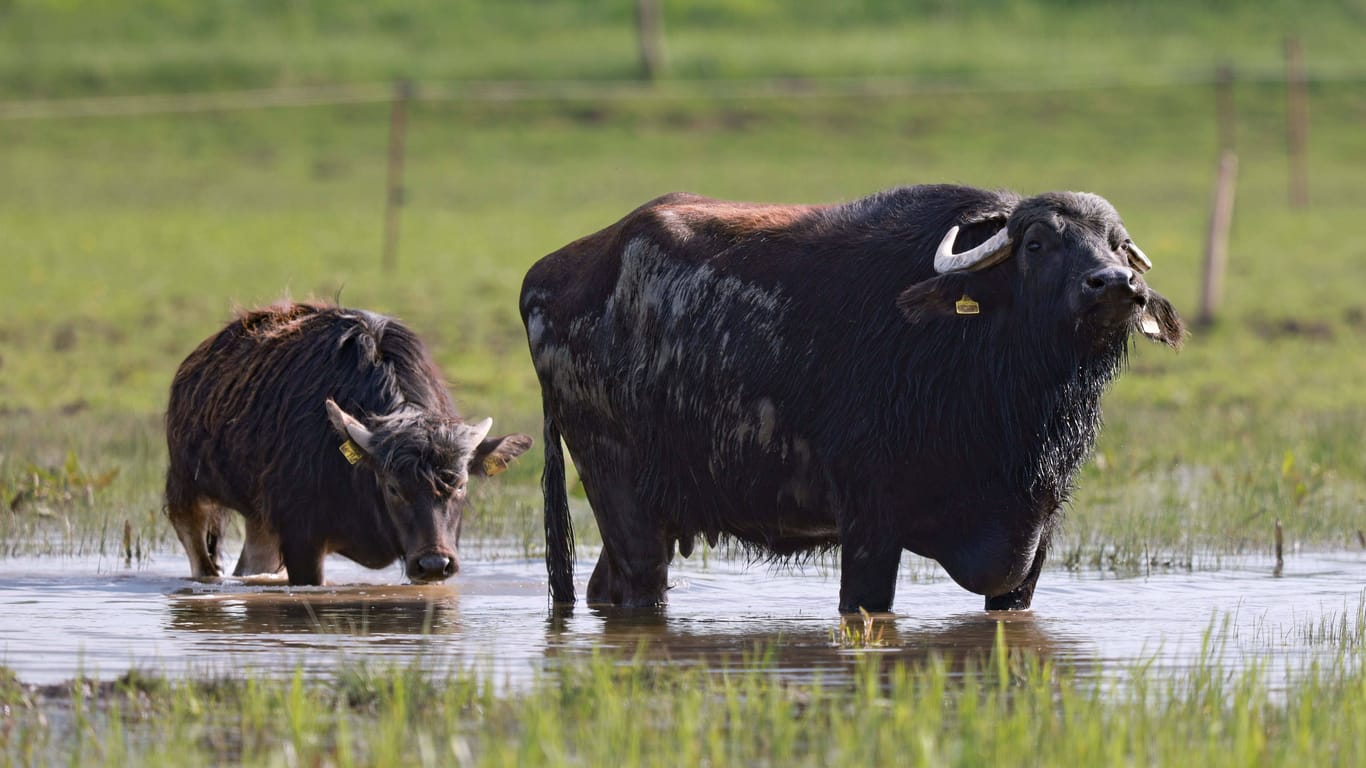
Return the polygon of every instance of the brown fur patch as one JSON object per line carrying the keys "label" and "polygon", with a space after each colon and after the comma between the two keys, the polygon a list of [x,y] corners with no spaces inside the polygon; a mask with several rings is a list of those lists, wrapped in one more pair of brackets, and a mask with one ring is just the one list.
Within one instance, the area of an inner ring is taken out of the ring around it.
{"label": "brown fur patch", "polygon": [[719,235],[730,238],[740,238],[757,235],[772,234],[789,230],[823,206],[758,204],[723,201],[702,202],[662,206],[658,212],[662,217],[671,214],[693,231]]}
{"label": "brown fur patch", "polygon": [[265,340],[286,337],[298,333],[306,320],[314,316],[321,310],[327,308],[321,305],[305,303],[282,302],[267,307],[240,312],[238,321],[246,333],[258,340]]}

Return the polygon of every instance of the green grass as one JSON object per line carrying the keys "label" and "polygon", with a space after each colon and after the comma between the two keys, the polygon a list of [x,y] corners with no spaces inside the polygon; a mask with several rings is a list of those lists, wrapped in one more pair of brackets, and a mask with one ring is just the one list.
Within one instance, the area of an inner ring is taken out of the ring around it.
{"label": "green grass", "polygon": [[1314,663],[1233,668],[1219,661],[1220,632],[1207,637],[1204,654],[1186,674],[1174,679],[1141,662],[1100,680],[1031,652],[1008,649],[1001,633],[989,655],[931,658],[922,664],[884,664],[876,651],[863,653],[850,681],[794,682],[764,665],[762,651],[738,668],[657,666],[608,655],[566,661],[544,672],[523,690],[503,690],[491,675],[468,669],[441,670],[438,658],[402,666],[353,665],[324,681],[239,675],[171,680],[135,671],[114,682],[77,681],[43,688],[25,686],[0,671],[0,706],[8,707],[0,753],[7,764],[195,765],[585,765],[1042,765],[1193,764],[1213,766],[1359,764],[1366,756],[1366,672],[1344,643]]}
{"label": "green grass", "polygon": [[[508,0],[493,6],[474,0],[416,2],[345,0],[280,3],[267,0],[149,0],[130,6],[84,0],[0,2],[0,93],[27,96],[194,91],[409,77],[424,80],[513,79],[615,79],[636,77],[639,71],[630,0]],[[766,0],[669,0],[663,4],[669,76],[679,78],[905,76],[928,82],[1027,82],[1078,77],[1140,78],[1205,75],[1215,61],[1229,59],[1258,74],[1279,71],[1282,36],[1297,33],[1305,42],[1316,71],[1326,76],[1363,72],[1357,45],[1366,26],[1366,8],[1359,0],[1241,3],[1227,0],[1087,3],[1074,0],[992,0],[964,5],[943,0],[849,0],[831,3]]]}
{"label": "green grass", "polygon": [[[1032,192],[1062,188],[1098,191],[1112,200],[1157,266],[1150,279],[1190,318],[1198,300],[1200,257],[1217,150],[1211,90],[1197,83],[1226,55],[1244,72],[1275,71],[1284,32],[1301,35],[1313,69],[1310,209],[1287,208],[1283,89],[1271,82],[1238,84],[1240,177],[1226,303],[1218,326],[1199,330],[1179,355],[1143,344],[1107,400],[1108,427],[1082,480],[1056,560],[1074,567],[1193,564],[1200,556],[1266,550],[1277,517],[1294,543],[1324,548],[1355,542],[1366,504],[1366,319],[1366,250],[1360,243],[1366,87],[1350,77],[1365,12],[1359,2],[1243,4],[1000,2],[977,4],[863,2],[803,4],[667,2],[674,79],[624,98],[414,103],[410,115],[408,196],[397,272],[378,269],[389,108],[363,105],[113,118],[0,121],[0,503],[32,486],[33,469],[59,468],[71,452],[91,474],[119,471],[111,486],[92,497],[0,514],[0,553],[81,553],[116,549],[126,522],[145,549],[176,546],[160,520],[161,410],[178,361],[240,308],[291,296],[333,298],[401,316],[428,339],[466,414],[495,416],[496,428],[540,434],[538,395],[515,305],[522,274],[539,257],[665,191],[684,189],[725,198],[803,202],[848,200],[899,183],[953,181]],[[469,77],[612,78],[632,76],[629,4],[504,3],[495,11],[478,4],[163,2],[116,10],[90,2],[38,3],[0,2],[0,91],[17,97],[191,91],[318,82],[369,82],[403,74],[438,83]],[[985,89],[914,91],[894,97],[840,95],[719,98],[688,77],[895,76]],[[530,455],[482,491],[474,530],[535,553],[538,457]],[[1018,92],[997,85],[1131,82],[1127,85]]]}
{"label": "green grass", "polygon": [[[1215,151],[1209,95],[1204,89],[1176,86],[1033,94],[771,100],[751,105],[691,99],[492,105],[418,104],[411,117],[409,194],[397,272],[379,270],[387,109],[377,106],[0,124],[1,230],[5,232],[0,332],[0,489],[12,496],[30,464],[55,467],[73,450],[92,471],[121,470],[112,488],[94,505],[63,510],[72,535],[43,518],[0,514],[0,536],[9,551],[88,551],[130,519],[149,546],[175,545],[159,526],[160,414],[171,375],[185,354],[241,307],[292,297],[330,297],[402,316],[429,340],[467,414],[494,414],[498,428],[540,434],[538,398],[515,305],[522,274],[537,257],[610,222],[654,194],[678,188],[737,199],[820,201],[849,199],[892,184],[947,180],[1032,191],[1062,188],[1097,190],[1114,201],[1157,266],[1149,278],[1189,316],[1193,315]],[[1287,209],[1278,88],[1247,85],[1240,89],[1242,171],[1225,310],[1219,326],[1199,330],[1180,354],[1145,345],[1107,399],[1108,425],[1069,517],[1059,560],[1074,566],[1191,562],[1197,555],[1268,549],[1272,520],[1282,518],[1292,541],[1327,547],[1354,541],[1366,492],[1364,301],[1366,261],[1355,233],[1366,196],[1357,183],[1366,152],[1356,136],[1366,114],[1366,88],[1343,83],[1314,92],[1313,205],[1307,212]],[[536,456],[496,481],[476,528],[534,547]]]}

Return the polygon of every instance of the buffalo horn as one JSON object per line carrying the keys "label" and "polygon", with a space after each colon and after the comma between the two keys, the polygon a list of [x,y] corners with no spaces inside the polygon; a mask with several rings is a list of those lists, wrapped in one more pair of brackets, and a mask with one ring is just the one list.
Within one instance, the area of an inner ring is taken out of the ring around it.
{"label": "buffalo horn", "polygon": [[941,242],[936,252],[934,264],[936,272],[941,273],[956,271],[983,269],[996,263],[1008,253],[1010,239],[1007,229],[1003,227],[989,239],[976,247],[959,254],[953,253],[953,247],[959,230],[959,226],[952,226]]}
{"label": "buffalo horn", "polygon": [[332,400],[327,399],[326,406],[329,416],[334,425],[342,426],[351,440],[355,442],[361,450],[367,454],[371,453],[370,448],[373,434],[359,421],[344,411]]}
{"label": "buffalo horn", "polygon": [[483,441],[487,436],[492,427],[493,421],[491,417],[486,418],[472,425],[466,425],[472,438],[472,444],[477,445]]}
{"label": "buffalo horn", "polygon": [[1143,273],[1147,272],[1152,266],[1152,262],[1140,248],[1130,240],[1125,243],[1129,256],[1129,260],[1131,264],[1138,272]]}

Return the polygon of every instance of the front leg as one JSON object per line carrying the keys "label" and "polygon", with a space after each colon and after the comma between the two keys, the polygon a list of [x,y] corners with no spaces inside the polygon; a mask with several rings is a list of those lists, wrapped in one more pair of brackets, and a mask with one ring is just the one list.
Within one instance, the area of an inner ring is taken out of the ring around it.
{"label": "front leg", "polygon": [[291,586],[317,586],[323,584],[323,562],[326,552],[324,547],[310,542],[300,542],[290,541],[283,544],[282,551],[284,564],[288,577],[288,581]]}
{"label": "front leg", "polygon": [[188,557],[191,568],[191,577],[197,579],[210,579],[222,576],[221,547],[227,512],[215,502],[205,499],[199,499],[188,505],[168,505],[168,515]]}
{"label": "front leg", "polygon": [[839,609],[841,613],[856,613],[861,609],[871,612],[886,612],[891,610],[895,594],[897,574],[901,556],[901,547],[884,542],[846,541],[841,543],[841,581]]}
{"label": "front leg", "polygon": [[588,605],[609,605],[623,607],[651,607],[667,603],[668,566],[673,553],[673,540],[665,535],[664,526],[640,490],[635,458],[623,446],[599,440],[591,449],[578,453],[580,478],[593,510],[603,543],[599,559],[587,587]]}
{"label": "front leg", "polygon": [[276,574],[284,567],[279,538],[265,515],[247,516],[245,542],[233,575],[239,577],[261,574]]}
{"label": "front leg", "polygon": [[1030,608],[1037,581],[1039,577],[1046,558],[1047,548],[1046,542],[1040,542],[1033,559],[1030,569],[1022,583],[1017,587],[1009,592],[995,596],[988,595],[985,600],[985,610],[991,611],[998,610],[1026,610]]}

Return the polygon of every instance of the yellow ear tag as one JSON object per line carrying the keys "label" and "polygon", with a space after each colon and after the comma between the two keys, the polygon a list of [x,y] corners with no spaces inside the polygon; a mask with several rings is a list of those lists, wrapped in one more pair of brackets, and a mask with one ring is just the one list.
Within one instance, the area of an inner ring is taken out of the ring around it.
{"label": "yellow ear tag", "polygon": [[980,305],[966,294],[964,294],[955,304],[955,310],[958,315],[975,315],[980,314]]}
{"label": "yellow ear tag", "polygon": [[358,445],[353,441],[349,439],[339,446],[340,451],[350,464],[355,465],[360,461],[363,455]]}
{"label": "yellow ear tag", "polygon": [[508,462],[495,454],[489,454],[484,460],[482,464],[483,471],[486,476],[494,476],[506,470],[508,466]]}

